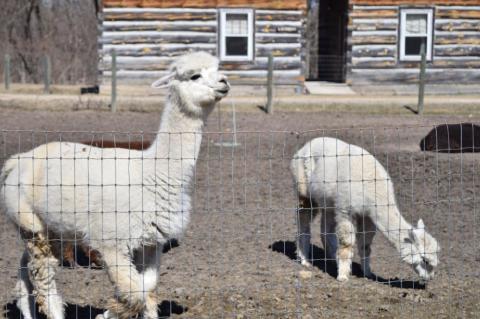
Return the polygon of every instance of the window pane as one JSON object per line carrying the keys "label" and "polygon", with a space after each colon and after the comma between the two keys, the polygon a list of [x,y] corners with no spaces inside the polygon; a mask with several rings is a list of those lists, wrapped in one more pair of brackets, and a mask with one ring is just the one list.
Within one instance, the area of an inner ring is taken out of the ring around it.
{"label": "window pane", "polygon": [[248,15],[246,14],[227,14],[226,17],[226,34],[229,35],[247,35],[248,33]]}
{"label": "window pane", "polygon": [[427,41],[427,37],[406,37],[405,40],[405,55],[411,55],[416,56],[420,55],[421,51],[421,44],[424,43],[425,45],[425,49],[427,49],[426,45]]}
{"label": "window pane", "polygon": [[406,30],[408,34],[417,34],[426,35],[427,33],[427,29],[428,15],[424,14],[407,14],[406,21]]}
{"label": "window pane", "polygon": [[225,38],[226,46],[226,55],[229,56],[247,56],[248,54],[248,37],[227,37]]}

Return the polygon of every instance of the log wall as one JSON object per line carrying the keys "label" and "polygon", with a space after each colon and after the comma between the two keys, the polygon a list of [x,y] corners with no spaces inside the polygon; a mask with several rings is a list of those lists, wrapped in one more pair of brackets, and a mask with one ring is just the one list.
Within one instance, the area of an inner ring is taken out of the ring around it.
{"label": "log wall", "polygon": [[289,1],[281,0],[103,0],[103,4],[105,8],[119,7],[130,8],[136,7],[151,8],[207,8],[230,7],[244,7],[260,9],[281,10],[306,10],[307,6],[307,2],[304,0],[287,0]]}
{"label": "log wall", "polygon": [[381,6],[390,5],[404,6],[421,5],[433,5],[456,6],[476,6],[480,5],[480,0],[349,0],[350,4],[355,5],[377,5],[375,6],[383,5]]}
{"label": "log wall", "polygon": [[[217,56],[218,46],[217,35],[218,31],[217,8],[120,8],[107,7],[103,8],[103,20],[101,25],[99,69],[104,83],[110,81],[111,71],[111,51],[115,50],[117,54],[117,75],[120,82],[149,82],[165,74],[166,69],[175,57],[192,51],[203,50]],[[221,62],[221,68],[229,77],[230,82],[244,84],[262,84],[266,83],[268,56],[271,52],[275,57],[274,73],[277,84],[298,84],[304,81],[304,57],[303,53],[305,14],[304,10],[272,10],[256,9],[255,14],[255,37],[254,41],[255,53],[254,61],[244,62]],[[112,4],[113,0],[105,3]]]}
{"label": "log wall", "polygon": [[[412,84],[418,81],[419,62],[405,62],[399,61],[399,25],[400,7],[430,7],[434,9],[433,59],[427,65],[427,75],[428,83],[444,83],[463,84],[480,83],[480,1],[399,1],[389,0],[374,2],[382,5],[361,5],[372,1],[353,0],[350,8],[349,33],[349,51],[347,82],[353,85],[380,83],[385,84]],[[457,4],[476,4],[462,6]],[[447,7],[446,3],[455,4]]]}

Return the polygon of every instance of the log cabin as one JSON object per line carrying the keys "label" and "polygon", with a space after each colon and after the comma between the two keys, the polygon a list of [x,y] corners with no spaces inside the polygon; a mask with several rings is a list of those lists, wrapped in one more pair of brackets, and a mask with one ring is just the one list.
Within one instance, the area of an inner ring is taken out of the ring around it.
{"label": "log cabin", "polygon": [[368,85],[395,85],[415,84],[418,80],[421,44],[426,46],[427,72],[427,84],[480,84],[480,0],[311,0],[310,10],[317,10],[318,22],[312,28],[318,29],[318,38],[308,40],[313,44],[308,52],[312,58],[308,66],[308,79],[346,83],[353,86]]}
{"label": "log cabin", "polygon": [[344,83],[352,86],[401,85],[416,84],[418,80],[421,44],[425,45],[427,58],[427,84],[480,84],[480,0],[238,0],[103,0],[99,44],[100,57],[99,70],[104,83],[109,83],[111,75],[111,51],[117,52],[117,78],[122,83],[147,83],[163,74],[174,57],[195,50],[205,50],[219,57],[222,68],[233,84],[262,85],[266,83],[269,53],[274,55],[274,80],[276,85],[292,85],[300,88],[306,80]]}
{"label": "log cabin", "polygon": [[100,70],[104,83],[111,78],[111,52],[115,49],[117,56],[117,80],[131,83],[150,81],[163,75],[166,69],[174,57],[194,50],[203,50],[217,55],[221,62],[221,68],[233,84],[261,85],[266,81],[269,53],[275,56],[274,69],[276,84],[295,85],[302,85],[304,78],[304,59],[302,55],[304,44],[304,29],[307,5],[307,0],[136,0],[103,0],[100,42]]}

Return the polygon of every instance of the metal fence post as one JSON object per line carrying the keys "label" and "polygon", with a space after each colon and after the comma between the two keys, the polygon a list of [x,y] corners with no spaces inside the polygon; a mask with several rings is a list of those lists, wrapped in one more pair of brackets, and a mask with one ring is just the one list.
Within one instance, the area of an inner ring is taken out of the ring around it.
{"label": "metal fence post", "polygon": [[4,66],[4,81],[5,89],[8,90],[9,90],[10,86],[10,58],[9,54],[7,54],[5,55]]}
{"label": "metal fence post", "polygon": [[116,51],[112,49],[111,56],[111,72],[112,76],[111,81],[111,102],[110,106],[112,112],[116,112],[116,108],[117,88],[117,77],[116,73],[117,69],[116,62]]}
{"label": "metal fence post", "polygon": [[51,73],[51,68],[50,59],[48,55],[45,55],[44,58],[44,92],[45,94],[49,94],[50,93]]}
{"label": "metal fence post", "polygon": [[268,64],[267,85],[267,101],[266,110],[268,114],[273,114],[273,70],[274,62],[273,55],[271,52],[268,57]]}
{"label": "metal fence post", "polygon": [[232,146],[235,147],[239,145],[237,141],[237,137],[236,120],[236,115],[235,104],[232,99],[231,105],[232,107],[232,115],[233,133],[233,141]]}
{"label": "metal fence post", "polygon": [[422,116],[424,109],[424,99],[425,89],[426,67],[426,47],[424,43],[422,43],[421,48],[421,62],[420,66],[419,85],[418,107],[418,114]]}

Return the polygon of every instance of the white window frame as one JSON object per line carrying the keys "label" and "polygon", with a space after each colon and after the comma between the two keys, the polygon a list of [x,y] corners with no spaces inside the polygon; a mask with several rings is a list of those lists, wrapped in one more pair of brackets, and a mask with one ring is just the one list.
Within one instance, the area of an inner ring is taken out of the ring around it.
{"label": "white window frame", "polygon": [[[220,60],[225,61],[252,61],[254,58],[254,9],[240,9],[236,8],[234,9],[219,9],[219,31],[218,35],[219,43]],[[226,18],[227,14],[243,14],[247,15],[247,19],[248,31],[247,35],[248,37],[248,42],[247,55],[234,56],[226,54]]]}
{"label": "white window frame", "polygon": [[407,34],[406,27],[407,19],[407,15],[412,14],[418,14],[427,15],[427,31],[426,38],[427,36],[426,47],[426,57],[427,61],[432,61],[433,41],[433,8],[425,8],[423,9],[418,8],[414,9],[401,9],[400,14],[400,41],[399,45],[400,57],[400,61],[421,61],[421,55],[405,55],[406,43],[406,37],[412,37],[412,35]]}

